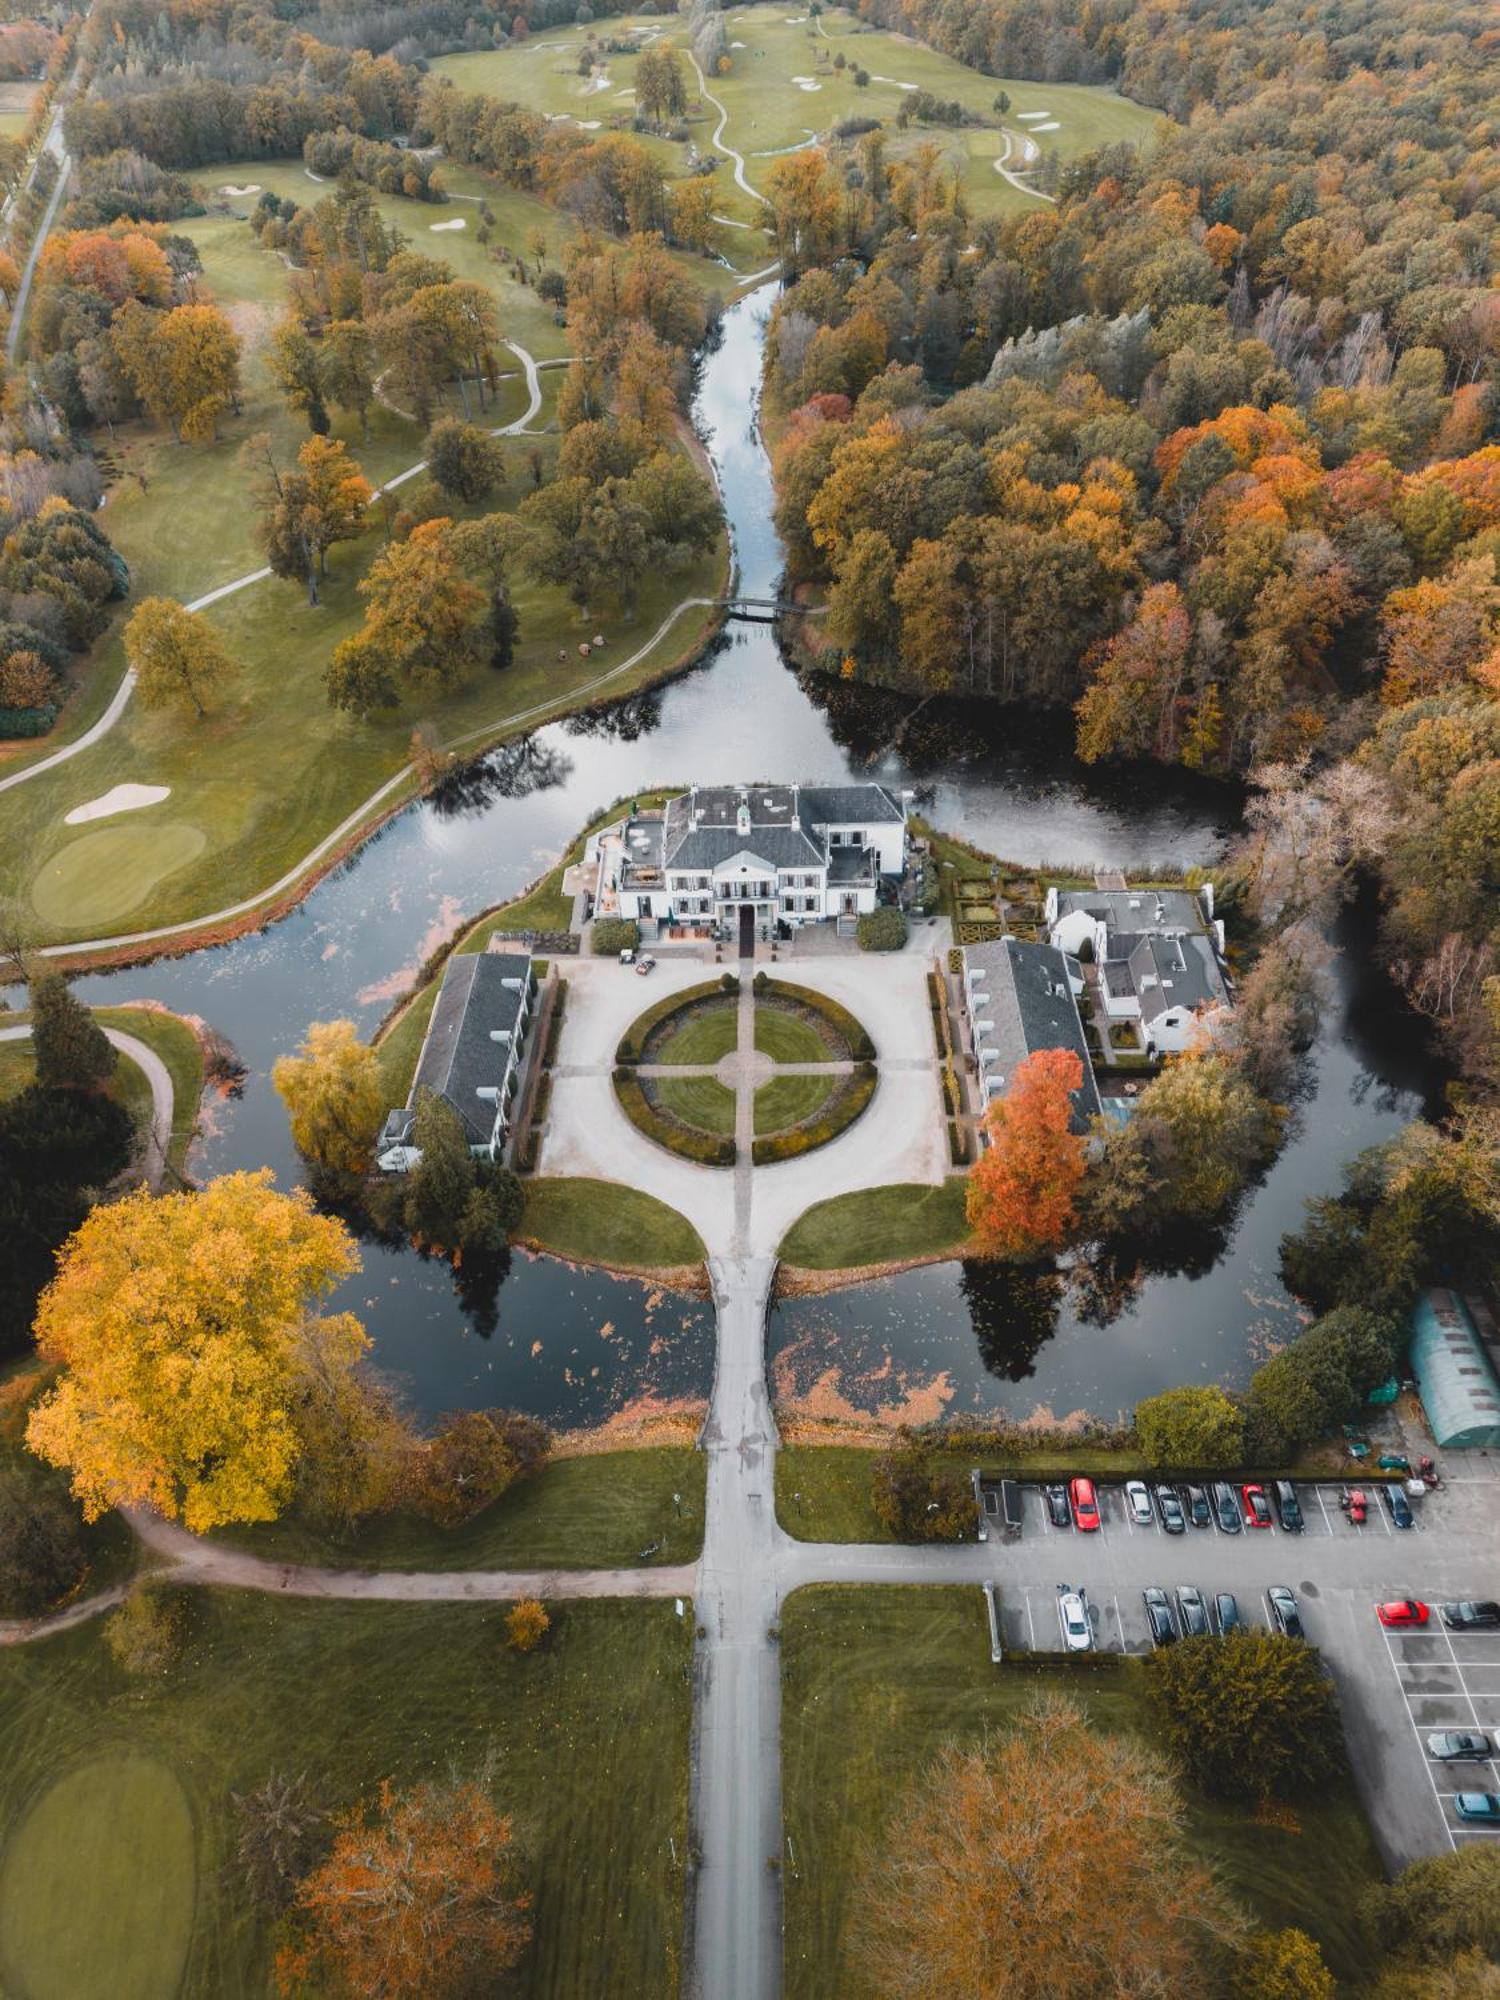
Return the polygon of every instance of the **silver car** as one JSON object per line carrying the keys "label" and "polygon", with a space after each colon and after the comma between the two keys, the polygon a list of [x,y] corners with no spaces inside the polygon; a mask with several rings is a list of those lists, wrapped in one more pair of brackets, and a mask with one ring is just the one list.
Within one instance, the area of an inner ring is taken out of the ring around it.
{"label": "silver car", "polygon": [[1150,1526],[1153,1519],[1152,1502],[1146,1483],[1138,1478],[1126,1481],[1124,1492],[1128,1509],[1137,1526]]}
{"label": "silver car", "polygon": [[1093,1649],[1094,1639],[1084,1593],[1059,1586],[1058,1613],[1064,1651],[1079,1652]]}
{"label": "silver car", "polygon": [[1427,1737],[1427,1748],[1431,1757],[1439,1761],[1482,1761],[1488,1759],[1491,1753],[1490,1739],[1485,1733],[1474,1731],[1435,1732]]}

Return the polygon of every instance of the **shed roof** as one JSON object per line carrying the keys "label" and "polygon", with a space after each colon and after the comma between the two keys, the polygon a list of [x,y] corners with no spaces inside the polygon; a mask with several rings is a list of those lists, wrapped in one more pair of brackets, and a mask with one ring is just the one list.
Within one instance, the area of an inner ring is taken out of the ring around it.
{"label": "shed roof", "polygon": [[495,1040],[497,1033],[515,1034],[530,973],[529,959],[513,953],[456,953],[449,958],[409,1094],[407,1110],[415,1110],[419,1090],[426,1088],[446,1099],[455,1109],[474,1143],[488,1141],[494,1122],[494,1107],[475,1095],[480,1088],[497,1088],[503,1080],[509,1059],[508,1042]]}
{"label": "shed roof", "polygon": [[1500,1383],[1466,1308],[1457,1296],[1443,1287],[1423,1293],[1412,1314],[1412,1367],[1435,1440],[1442,1447],[1492,1448],[1500,1445]]}

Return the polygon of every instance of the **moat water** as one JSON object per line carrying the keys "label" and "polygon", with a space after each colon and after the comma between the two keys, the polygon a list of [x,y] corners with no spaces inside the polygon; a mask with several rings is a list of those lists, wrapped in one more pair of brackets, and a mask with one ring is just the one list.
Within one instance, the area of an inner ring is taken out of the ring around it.
{"label": "moat water", "polygon": [[[1065,726],[976,705],[912,705],[789,670],[767,626],[735,626],[705,663],[662,690],[544,730],[491,756],[445,797],[410,808],[270,930],[212,950],[79,982],[94,1001],[152,999],[208,1022],[231,1040],[248,1069],[240,1098],[208,1103],[195,1174],[269,1165],[283,1187],[302,1175],[268,1071],[313,1019],[348,1015],[367,1033],[466,914],[512,896],[543,872],[597,808],[654,784],[767,777],[829,781],[869,776],[918,790],[922,810],[938,824],[1011,861],[1076,866],[1211,862],[1234,831],[1240,801],[1229,789],[1181,782],[1168,772],[1087,772],[1071,758]],[[772,1313],[768,1352],[778,1388],[810,1409],[912,1413],[1114,1413],[1163,1385],[1199,1379],[1241,1380],[1294,1320],[1276,1273],[1277,1244],[1308,1196],[1334,1187],[1341,1163],[1417,1115],[1439,1086],[1420,1034],[1371,967],[1367,934],[1350,921],[1296,1133],[1204,1268],[1153,1277],[1109,1324],[1094,1324],[1075,1299],[1044,1297],[995,1273],[950,1263],[830,1297],[782,1303]],[[364,1245],[362,1272],[336,1298],[371,1329],[378,1359],[422,1415],[486,1403],[524,1409],[560,1426],[590,1425],[708,1396],[713,1322],[707,1305],[550,1260],[518,1257],[459,1296],[450,1268],[404,1249]],[[720,344],[704,361],[694,414],[720,477],[744,592],[771,597],[781,569],[769,469],[753,420],[767,289],[728,312]]]}

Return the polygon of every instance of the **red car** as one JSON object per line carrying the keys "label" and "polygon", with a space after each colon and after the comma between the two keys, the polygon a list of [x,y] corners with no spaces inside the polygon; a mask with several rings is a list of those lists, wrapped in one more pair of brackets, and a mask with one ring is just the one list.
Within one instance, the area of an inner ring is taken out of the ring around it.
{"label": "red car", "polygon": [[1246,1525],[1252,1528],[1271,1528],[1272,1518],[1269,1502],[1262,1486],[1252,1483],[1243,1485],[1241,1491],[1243,1517]]}
{"label": "red car", "polygon": [[1430,1610],[1426,1603],[1415,1600],[1401,1600],[1383,1603],[1377,1606],[1377,1615],[1381,1625],[1392,1628],[1411,1628],[1424,1626],[1429,1622]]}
{"label": "red car", "polygon": [[1340,1503],[1352,1525],[1363,1526],[1367,1517],[1367,1501],[1364,1492],[1358,1489],[1353,1489],[1344,1494]]}
{"label": "red car", "polygon": [[1076,1529],[1086,1532],[1097,1531],[1100,1527],[1100,1516],[1093,1483],[1089,1478],[1075,1477],[1070,1481],[1069,1492]]}

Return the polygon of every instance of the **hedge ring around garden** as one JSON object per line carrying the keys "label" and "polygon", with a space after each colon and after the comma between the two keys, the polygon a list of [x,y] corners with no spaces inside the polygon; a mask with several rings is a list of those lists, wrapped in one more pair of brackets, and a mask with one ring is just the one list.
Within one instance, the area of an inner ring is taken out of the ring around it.
{"label": "hedge ring around garden", "polygon": [[754,1086],[752,1161],[759,1166],[793,1158],[827,1144],[847,1130],[866,1109],[878,1085],[874,1047],[863,1025],[847,1009],[816,990],[771,979],[762,971],[754,981],[754,1073],[745,1076],[738,1047],[739,981],[730,973],[664,998],[637,1017],[618,1042],[612,1083],[621,1109],[637,1130],[663,1148],[702,1166],[733,1167],[739,1155],[735,1134],[742,1092]]}

